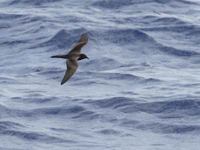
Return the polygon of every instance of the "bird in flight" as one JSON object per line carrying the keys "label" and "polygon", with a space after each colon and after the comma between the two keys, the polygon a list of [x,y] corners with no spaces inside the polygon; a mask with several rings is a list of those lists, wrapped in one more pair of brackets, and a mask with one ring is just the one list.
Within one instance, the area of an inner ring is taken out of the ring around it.
{"label": "bird in flight", "polygon": [[67,69],[63,78],[61,82],[61,86],[62,85],[69,80],[76,71],[78,67],[78,61],[86,58],[88,59],[87,55],[86,55],[82,53],[81,52],[81,48],[85,45],[86,45],[88,41],[88,37],[87,33],[83,33],[85,34],[82,34],[79,40],[68,53],[69,54],[59,55],[55,55],[50,57],[53,58],[61,58],[66,59],[66,63]]}

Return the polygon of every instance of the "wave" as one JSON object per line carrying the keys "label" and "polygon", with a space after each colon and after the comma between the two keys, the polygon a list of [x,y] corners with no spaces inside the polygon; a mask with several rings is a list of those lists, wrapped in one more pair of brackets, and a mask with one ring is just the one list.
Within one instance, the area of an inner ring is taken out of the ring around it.
{"label": "wave", "polygon": [[100,133],[104,135],[119,135],[120,133],[120,132],[113,129],[104,129],[96,132],[99,133]]}
{"label": "wave", "polygon": [[[133,83],[132,82],[136,84],[136,83],[143,84],[156,83],[163,82],[163,81],[158,79],[152,78],[145,78],[131,74],[126,73],[122,73],[102,72],[97,73],[95,72],[88,72],[84,71],[86,72],[79,72],[79,77],[76,77],[76,81],[79,81],[74,85],[81,85],[102,84],[106,85],[108,83],[103,82],[104,80],[109,81],[113,80],[120,81],[127,81],[131,83]],[[86,80],[88,81],[85,81]]]}
{"label": "wave", "polygon": [[61,0],[13,0],[9,2],[9,5],[15,5],[19,4],[24,5],[25,4],[34,5],[38,6],[39,5],[47,4],[57,2],[63,1]]}
{"label": "wave", "polygon": [[[133,114],[143,112],[150,114],[156,115],[157,117],[162,119],[164,122],[167,118],[165,117],[172,117],[178,119],[181,117],[185,117],[198,116],[200,113],[200,102],[196,100],[176,100],[172,101],[154,102],[139,102],[139,99],[134,99],[123,97],[115,97],[108,99],[92,100],[88,100],[83,103],[91,105],[97,109],[99,108],[102,109],[116,110],[122,113],[129,113]],[[179,134],[196,133],[200,132],[200,125],[170,124],[158,122],[144,121],[135,120],[131,120],[131,117],[126,117],[128,118],[123,118],[115,120],[115,123],[119,123],[119,125],[125,127],[133,129],[145,130],[157,133],[172,134]],[[102,131],[102,134],[116,134],[120,134],[121,133],[116,133],[108,130],[108,132],[106,131]],[[104,116],[100,117],[103,118],[107,118]],[[165,118],[162,117],[164,116]]]}
{"label": "wave", "polygon": [[81,28],[80,29],[76,29],[67,31],[68,30],[63,29],[59,30],[54,36],[47,41],[39,45],[42,46],[56,46],[58,48],[62,49],[69,48],[69,44],[71,46],[74,42],[78,40],[81,34],[81,33],[85,33],[86,31],[85,29]]}
{"label": "wave", "polygon": [[128,120],[130,121],[125,121],[121,123],[121,125],[132,129],[132,128],[135,129],[145,130],[157,133],[172,134],[182,134],[195,133],[199,133],[200,131],[200,126],[196,125],[187,125],[171,124],[167,124],[155,122],[153,123],[147,123],[145,124],[138,121],[130,120],[132,121]]}
{"label": "wave", "polygon": [[176,2],[187,5],[197,5],[198,4],[196,0],[196,3],[195,1],[185,0],[176,0]]}
{"label": "wave", "polygon": [[28,112],[28,111],[20,109],[12,108],[1,105],[0,106],[0,116],[1,118],[12,117],[31,117],[31,113]]}
{"label": "wave", "polygon": [[108,83],[103,82],[105,81],[98,81],[94,79],[95,80],[91,79],[91,81],[88,77],[87,80],[83,79],[82,77],[80,78],[81,77],[76,77],[76,78],[73,83],[73,86],[81,86],[85,87],[86,85],[89,86],[104,85],[105,86],[106,85],[110,86],[110,84]]}
{"label": "wave", "polygon": [[[134,29],[116,29],[114,30],[109,30],[100,32],[102,33],[97,33],[97,36],[99,36],[103,38],[100,40],[104,40],[107,42],[113,43],[113,44],[121,46],[128,46],[128,45],[132,47],[132,45],[139,45],[143,44],[147,46],[142,50],[140,49],[136,51],[142,53],[147,53],[151,54],[154,53],[154,52],[163,56],[163,51],[165,54],[173,56],[184,57],[188,57],[199,56],[200,54],[200,53],[196,52],[196,51],[180,49],[168,46],[166,46],[163,44],[158,42],[152,37],[143,31]],[[146,47],[151,47],[149,49],[147,48]],[[153,47],[153,50],[148,50],[151,49],[152,49]],[[138,49],[137,46],[136,49]],[[162,52],[162,53],[160,53],[158,52]]]}
{"label": "wave", "polygon": [[[90,100],[84,101],[84,104],[87,104],[96,106],[102,109],[104,109],[108,108],[111,110],[117,110],[117,111],[125,113],[130,114],[138,112],[144,112],[150,114],[158,115],[157,117],[165,119],[168,118],[180,118],[188,116],[196,116],[200,114],[200,102],[196,100],[176,100],[172,101],[154,102],[148,102],[150,103],[143,102],[139,102],[139,100],[135,99],[128,98],[122,97],[115,97],[108,99],[94,100]],[[90,120],[106,117],[95,112],[88,110],[84,107],[80,105],[68,106],[63,105],[65,106],[45,107],[36,109],[28,110],[21,110],[11,109],[1,106],[0,110],[1,112],[1,117],[11,116],[22,117],[41,117],[50,115],[62,117],[64,116],[67,117],[67,116],[73,119]],[[46,101],[46,98],[34,101],[34,97],[32,100],[29,100],[29,103],[39,103],[37,102],[42,103],[49,102],[49,100]],[[0,122],[0,127],[4,128],[5,127],[3,123],[2,122],[2,126]]]}
{"label": "wave", "polygon": [[97,34],[97,35],[102,37],[102,40],[108,41],[112,43],[122,45],[120,46],[133,44],[135,43],[140,42],[154,43],[155,41],[152,37],[140,30],[134,29],[109,29],[111,30],[100,31]]}
{"label": "wave", "polygon": [[[101,116],[98,113],[88,110],[82,106],[77,105],[71,106],[67,106],[63,105],[65,106],[57,106],[51,107],[53,106],[31,109],[31,108],[26,110],[14,109],[9,108],[2,106],[0,108],[1,115],[0,116],[1,118],[10,117],[37,118],[49,116],[66,117],[70,117],[71,119],[88,120],[92,120],[97,119]],[[24,103],[31,103],[40,104],[52,102],[54,104],[60,100],[58,99],[59,100],[53,99],[53,102],[52,99],[44,98],[39,98],[41,99],[35,98],[21,98],[17,97],[12,100],[18,100],[16,101],[20,102],[19,100]],[[9,121],[0,121],[0,131],[5,131],[13,129],[24,128],[24,126],[18,123],[13,122]],[[8,134],[10,133],[5,133]]]}
{"label": "wave", "polygon": [[[135,83],[142,84],[150,84],[163,82],[162,80],[151,78],[144,78],[139,76],[131,75],[133,74],[117,73],[106,73],[98,72],[100,73],[88,72],[79,72],[79,76],[77,76],[74,78],[74,82],[73,85],[76,86],[83,86],[96,85],[100,84],[103,85],[107,85],[107,86],[111,85],[110,82],[106,82],[107,80],[112,81],[119,81],[117,82],[124,81],[128,81],[126,82],[137,84]],[[118,86],[114,84],[113,84],[112,86]]]}
{"label": "wave", "polygon": [[163,25],[159,26],[159,25],[157,26],[141,28],[140,29],[144,31],[149,31],[153,32],[151,31],[157,31],[155,32],[159,31],[163,31],[167,32],[166,31],[178,33],[182,33],[184,36],[184,34],[188,34],[188,32],[191,32],[196,30],[200,28],[196,26],[189,23],[187,25],[187,22],[186,22],[182,25],[183,24],[179,25],[180,24],[176,25],[170,25],[166,26],[168,25],[162,26]]}
{"label": "wave", "polygon": [[0,84],[14,84],[18,82],[18,81],[12,78],[2,77],[0,77]]}
{"label": "wave", "polygon": [[35,109],[31,111],[30,111],[32,115],[38,116],[45,115],[43,116],[50,115],[57,115],[61,116],[65,115],[74,114],[80,113],[84,111],[86,111],[84,110],[86,109],[81,106],[72,106],[70,107],[64,106],[60,107],[51,107],[43,108]]}
{"label": "wave", "polygon": [[176,125],[169,124],[153,123],[149,124],[148,124],[141,126],[138,127],[143,130],[146,129],[148,130],[149,129],[155,132],[159,132],[167,134],[175,133],[178,134],[185,134],[191,132],[199,133],[200,131],[200,126],[196,125],[178,125],[174,124]]}
{"label": "wave", "polygon": [[179,18],[173,17],[159,17],[159,18],[154,16],[154,19],[153,19],[151,24],[161,26],[159,25],[164,25],[165,27],[167,23],[167,26],[173,25],[181,25],[181,26],[185,25],[189,25],[189,23],[184,21]]}
{"label": "wave", "polygon": [[14,130],[0,130],[0,135],[14,136],[21,139],[29,141],[36,141],[48,143],[60,143],[64,142],[75,143],[75,141],[71,140],[65,140],[57,137],[51,136],[45,134],[34,132],[25,132]]}
{"label": "wave", "polygon": [[122,64],[116,60],[111,58],[105,57],[100,57],[102,58],[98,58],[90,60],[85,63],[83,67],[88,70],[92,70],[95,71],[93,70],[97,71],[96,70],[100,71],[105,70],[114,69],[120,67]]}
{"label": "wave", "polygon": [[1,46],[2,45],[15,46],[21,44],[25,44],[31,41],[27,40],[11,40],[13,41],[10,40],[8,41],[6,41],[0,42]]}
{"label": "wave", "polygon": [[5,150],[26,150],[24,149],[12,148],[0,147],[0,149]]}
{"label": "wave", "polygon": [[186,0],[152,0],[152,2],[154,2],[162,4],[170,4],[174,2],[176,2],[174,3],[178,5],[187,4],[195,4],[197,3]]}
{"label": "wave", "polygon": [[[35,93],[32,93],[36,91],[32,91],[31,94],[29,94],[23,97],[12,97],[12,101],[13,100],[24,103],[31,103],[40,104],[54,102],[58,102],[59,100],[59,98],[57,97],[45,97],[44,95],[40,94],[33,94]],[[43,92],[41,91],[37,91],[37,93],[39,92]]]}
{"label": "wave", "polygon": [[85,121],[87,120],[91,120],[98,119],[101,115],[95,112],[87,110],[84,107],[77,105],[73,106],[66,106],[50,107],[44,108],[34,109],[30,111],[29,110],[29,114],[33,117],[40,117],[49,115],[50,116],[55,116],[55,115],[59,117],[70,117],[72,119],[76,119]]}
{"label": "wave", "polygon": [[102,108],[116,108],[124,106],[127,106],[131,104],[132,102],[133,104],[133,100],[129,98],[121,97],[115,97],[108,99],[97,100],[95,101],[96,100],[88,101],[84,102],[90,104],[101,107]]}
{"label": "wave", "polygon": [[89,120],[93,120],[97,119],[101,117],[101,115],[96,113],[92,111],[84,111],[72,117],[74,119],[79,119],[85,121]]}
{"label": "wave", "polygon": [[0,13],[0,18],[2,22],[4,20],[8,20],[13,19],[11,20],[16,19],[22,18],[26,15],[19,14],[5,13]]}
{"label": "wave", "polygon": [[194,51],[188,50],[183,50],[167,46],[165,46],[161,45],[159,48],[159,50],[170,55],[178,56],[185,57],[199,56],[200,54],[200,53]]}
{"label": "wave", "polygon": [[0,131],[4,130],[15,129],[19,128],[24,127],[24,126],[18,123],[13,122],[9,121],[0,121]]}
{"label": "wave", "polygon": [[132,113],[136,111],[140,111],[148,113],[155,113],[160,115],[160,117],[175,117],[180,118],[178,117],[183,117],[186,115],[192,116],[199,115],[200,113],[199,109],[200,107],[200,102],[195,100],[176,100],[172,101],[158,102],[139,104],[135,103],[131,106],[131,105],[121,109],[122,112],[128,113]]}
{"label": "wave", "polygon": [[151,5],[158,4],[164,5],[162,4],[169,5],[174,2],[179,3],[176,5],[187,5],[189,4],[196,5],[197,3],[185,0],[122,0],[124,1],[116,0],[100,0],[98,1],[97,1],[92,4],[93,6],[102,8],[107,9],[122,9],[124,7],[132,5],[134,8],[134,5],[142,5],[147,4]]}
{"label": "wave", "polygon": [[[19,25],[23,26],[27,24],[34,24],[36,22],[48,21],[49,20],[48,18],[44,16],[41,16],[37,15],[39,16],[27,14],[18,13],[20,14],[4,13],[0,13],[0,18],[2,23],[5,23],[9,25],[12,25],[13,22],[15,22],[15,26],[12,26],[12,28],[14,28],[18,26]],[[20,31],[19,28],[18,30]]]}
{"label": "wave", "polygon": [[200,113],[200,102],[196,100],[179,100],[169,101],[157,102],[143,103],[139,103],[132,99],[124,97],[114,97],[114,98],[98,100],[94,101],[89,101],[86,103],[92,103],[90,104],[96,105],[102,108],[109,108],[116,109],[125,113],[144,112],[152,114],[163,114],[168,117],[171,116],[176,115],[174,116],[181,115],[199,115]]}
{"label": "wave", "polygon": [[[40,75],[54,75],[58,74],[63,73],[63,70],[61,68],[53,67],[45,67],[39,66],[41,67],[37,66],[39,67],[30,68],[28,69],[32,72],[34,72]],[[50,60],[50,57],[49,58]]]}
{"label": "wave", "polygon": [[126,0],[122,1],[118,0],[100,0],[95,2],[94,1],[93,6],[98,7],[100,7],[106,9],[122,9],[122,7],[124,7],[132,5],[135,6],[133,5],[144,4],[148,3],[151,4],[155,3],[162,4],[167,4],[172,0]]}
{"label": "wave", "polygon": [[[111,21],[116,23],[123,24],[129,24],[138,23],[136,24],[141,26],[137,29],[142,29],[142,26],[145,29],[152,28],[152,31],[154,27],[156,28],[160,27],[164,27],[175,26],[191,25],[191,24],[177,17],[165,17],[157,15],[143,15],[141,16],[137,16],[129,17],[131,16],[126,17],[122,17],[117,19],[116,18],[112,18]],[[159,12],[153,12],[157,14]]]}
{"label": "wave", "polygon": [[105,8],[110,9],[117,9],[125,6],[129,6],[129,5],[133,4],[133,0],[122,0],[124,1],[118,0],[99,0],[101,1],[97,1],[93,3],[93,6]]}
{"label": "wave", "polygon": [[[149,44],[151,45],[160,51],[165,53],[169,55],[179,56],[187,57],[196,56],[200,55],[199,53],[194,51],[188,50],[183,50],[172,47],[166,46],[160,43],[159,43],[153,38],[146,33],[139,30],[127,29],[123,29],[125,30],[110,30],[103,34],[106,34],[101,36],[104,37],[104,40],[109,41],[112,43],[122,45],[132,45],[136,43],[138,44],[138,43],[142,42],[144,45],[144,42],[147,46]],[[152,53],[154,52],[149,52]]]}
{"label": "wave", "polygon": [[93,77],[105,79],[104,80],[106,79],[107,80],[127,80],[131,82],[132,81],[139,81],[143,78],[135,75],[123,73],[95,73],[97,74],[92,74],[94,75]]}
{"label": "wave", "polygon": [[[34,104],[40,104],[42,107],[44,103],[45,103],[45,107],[35,108],[30,108],[25,110],[17,109],[12,109],[4,106],[0,106],[0,110],[1,114],[0,116],[1,118],[12,117],[17,118],[15,117],[28,118],[37,118],[49,116],[65,117],[69,117],[72,119],[91,120],[99,118],[101,116],[97,113],[89,110],[88,111],[85,107],[77,105],[71,106],[61,105],[63,106],[49,106],[50,103],[54,105],[56,105],[56,103],[60,102],[60,99],[57,99],[53,97],[49,98],[33,98],[29,97],[23,98],[18,97],[14,97],[11,99],[21,103]],[[8,130],[13,129],[24,128],[24,126],[18,123],[13,122],[9,121],[0,121],[0,130]],[[48,106],[46,106],[47,102],[48,104]],[[63,100],[62,103],[64,102]]]}

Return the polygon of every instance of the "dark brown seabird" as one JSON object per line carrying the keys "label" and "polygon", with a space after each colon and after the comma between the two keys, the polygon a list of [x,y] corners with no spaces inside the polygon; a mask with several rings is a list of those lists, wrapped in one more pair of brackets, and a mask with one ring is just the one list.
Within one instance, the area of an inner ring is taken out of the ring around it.
{"label": "dark brown seabird", "polygon": [[67,69],[65,73],[64,77],[61,82],[61,86],[63,84],[71,78],[71,77],[76,71],[78,67],[78,60],[82,60],[83,59],[88,58],[85,54],[81,53],[81,48],[85,45],[86,45],[88,41],[88,37],[87,33],[83,33],[85,34],[82,34],[79,40],[73,47],[69,52],[68,54],[63,55],[59,55],[51,56],[51,58],[60,58],[67,59],[66,63],[67,67]]}

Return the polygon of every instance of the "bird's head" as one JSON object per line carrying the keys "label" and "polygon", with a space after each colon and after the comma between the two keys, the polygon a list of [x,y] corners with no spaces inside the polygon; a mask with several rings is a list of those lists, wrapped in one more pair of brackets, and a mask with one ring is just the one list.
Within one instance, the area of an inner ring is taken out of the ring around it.
{"label": "bird's head", "polygon": [[78,59],[79,60],[86,59],[84,58],[90,59],[86,56],[88,55],[82,54],[81,53]]}

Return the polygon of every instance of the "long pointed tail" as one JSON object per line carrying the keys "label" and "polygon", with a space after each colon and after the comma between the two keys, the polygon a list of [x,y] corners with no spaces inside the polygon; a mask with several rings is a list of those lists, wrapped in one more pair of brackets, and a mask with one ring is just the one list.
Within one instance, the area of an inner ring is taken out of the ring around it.
{"label": "long pointed tail", "polygon": [[67,59],[67,55],[53,55],[55,56],[51,56],[51,58],[60,58]]}

